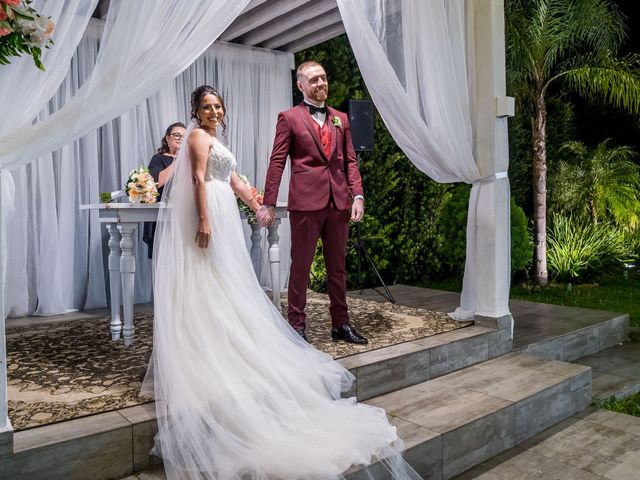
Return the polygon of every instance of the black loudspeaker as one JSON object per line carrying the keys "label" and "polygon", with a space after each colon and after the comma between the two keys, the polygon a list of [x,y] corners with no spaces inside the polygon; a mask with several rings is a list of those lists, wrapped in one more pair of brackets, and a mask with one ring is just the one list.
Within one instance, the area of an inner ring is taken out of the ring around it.
{"label": "black loudspeaker", "polygon": [[373,151],[374,147],[374,113],[373,102],[370,100],[352,100],[348,100],[348,105],[349,119],[351,130],[353,146],[356,152]]}

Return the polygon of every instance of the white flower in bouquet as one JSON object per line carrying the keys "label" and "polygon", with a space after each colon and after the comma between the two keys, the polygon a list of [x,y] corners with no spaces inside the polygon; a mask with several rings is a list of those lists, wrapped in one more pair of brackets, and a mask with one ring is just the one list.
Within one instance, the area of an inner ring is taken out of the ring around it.
{"label": "white flower in bouquet", "polygon": [[148,169],[144,167],[137,168],[130,173],[125,185],[125,191],[128,196],[131,203],[155,203],[158,196],[157,184],[150,173]]}

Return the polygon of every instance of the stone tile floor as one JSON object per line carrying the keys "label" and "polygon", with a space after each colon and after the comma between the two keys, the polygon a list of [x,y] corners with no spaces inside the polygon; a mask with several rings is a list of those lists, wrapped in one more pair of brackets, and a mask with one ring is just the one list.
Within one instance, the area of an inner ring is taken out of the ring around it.
{"label": "stone tile floor", "polygon": [[[517,447],[511,449],[479,465],[456,477],[456,480],[637,480],[640,476],[640,418],[590,407],[584,411],[539,434]],[[163,468],[159,467],[127,477],[121,480],[167,480]]]}
{"label": "stone tile floor", "polygon": [[637,480],[640,476],[640,418],[592,407],[539,434],[526,442],[499,455],[458,476],[455,480],[505,480],[509,479],[538,480]]}
{"label": "stone tile floor", "polygon": [[[593,400],[603,400],[611,397],[624,398],[640,391],[640,341],[637,340],[613,347],[577,360],[574,363],[590,366],[592,370]],[[637,477],[640,478],[640,472]]]}
{"label": "stone tile floor", "polygon": [[[628,480],[640,478],[640,418],[592,407],[539,434],[526,442],[495,457],[458,476],[457,480],[481,479],[486,480],[534,479],[547,480]],[[610,318],[612,313],[518,301],[511,301],[511,310],[515,317],[514,348],[576,330]],[[640,341],[615,347],[574,362],[591,366],[594,374],[594,397],[607,394],[614,384],[640,382]],[[391,291],[398,303],[445,312],[452,311],[458,304],[460,294],[403,286],[390,286]],[[139,473],[123,480],[166,480],[162,467]],[[380,289],[372,289],[350,294],[373,300],[385,301]]]}

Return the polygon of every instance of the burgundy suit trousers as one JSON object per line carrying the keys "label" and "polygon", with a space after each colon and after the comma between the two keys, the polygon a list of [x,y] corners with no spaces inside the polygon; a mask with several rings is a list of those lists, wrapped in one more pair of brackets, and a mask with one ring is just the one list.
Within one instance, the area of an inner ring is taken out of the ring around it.
{"label": "burgundy suit trousers", "polygon": [[345,258],[349,229],[350,210],[337,210],[332,200],[324,209],[315,211],[289,211],[291,230],[291,265],[288,292],[288,320],[293,328],[304,328],[306,319],[305,311],[306,301],[306,293],[309,283],[310,270],[316,248],[318,238],[322,239],[324,260],[327,270],[327,284],[330,301],[330,314],[333,327],[338,327],[348,323],[348,316],[346,298],[346,281]]}

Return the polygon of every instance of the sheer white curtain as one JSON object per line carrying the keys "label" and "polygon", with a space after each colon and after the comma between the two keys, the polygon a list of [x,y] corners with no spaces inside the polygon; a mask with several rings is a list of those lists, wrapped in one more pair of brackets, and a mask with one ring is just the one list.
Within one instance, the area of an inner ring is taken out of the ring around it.
{"label": "sheer white curtain", "polygon": [[[479,171],[473,156],[473,138],[466,51],[465,0],[337,0],[344,25],[367,87],[377,108],[396,142],[419,169],[438,182],[464,182],[473,184],[469,207],[467,230],[467,253],[461,305],[455,312],[458,319],[472,318],[478,310],[478,273],[476,267],[476,257],[482,244],[476,234],[482,208],[481,199],[506,192],[504,200],[508,204],[508,179],[505,172]],[[482,311],[483,315],[499,317],[508,314],[508,291],[496,293],[502,299],[493,311]],[[496,182],[507,182],[507,188],[495,189]],[[510,273],[508,267],[498,274],[509,277]]]}
{"label": "sheer white curtain", "polygon": [[55,114],[31,127],[13,131],[11,135],[0,142],[0,155],[3,167],[16,167],[62,146],[97,128],[135,105],[142,99],[151,95],[190,65],[226,28],[248,4],[249,0],[142,0],[112,0],[101,41],[101,47],[94,70],[76,94]]}
{"label": "sheer white curtain", "polygon": [[[0,124],[0,144],[19,132],[28,129],[37,113],[43,108],[58,88],[67,73],[69,62],[78,44],[96,6],[98,0],[37,0],[31,5],[45,17],[52,17],[56,25],[52,37],[54,44],[43,51],[42,60],[46,68],[45,72],[36,69],[30,56],[26,55],[12,59],[11,65],[3,66],[0,72],[0,110],[5,121]],[[4,171],[1,177],[2,185],[2,222],[0,228],[4,229],[7,221],[13,214],[15,189],[11,175]],[[2,241],[2,272],[5,273],[6,242]],[[0,166],[4,166],[7,159],[4,154],[0,154]]]}
{"label": "sheer white curtain", "polygon": [[[76,309],[105,306],[108,301],[105,290],[106,266],[103,262],[106,236],[96,214],[78,210],[82,203],[96,203],[100,191],[113,191],[121,188],[127,173],[135,167],[148,164],[168,125],[176,121],[187,121],[189,117],[189,97],[192,90],[204,82],[220,88],[228,107],[228,144],[238,157],[238,169],[261,187],[271,147],[278,112],[291,105],[291,69],[293,60],[290,54],[215,43],[181,74],[153,95],[104,125],[62,148],[11,172],[16,184],[16,212],[9,225],[8,285],[5,292],[10,316],[31,313],[49,315]],[[89,25],[73,59],[67,76],[46,109],[38,117],[44,122],[73,98],[91,73],[97,60],[103,22],[93,20]],[[147,249],[138,231],[135,302],[145,302],[151,300],[151,263],[147,258]],[[288,249],[283,247],[282,278],[286,278],[288,266]],[[288,246],[288,229],[286,224],[281,230],[281,243]]]}

